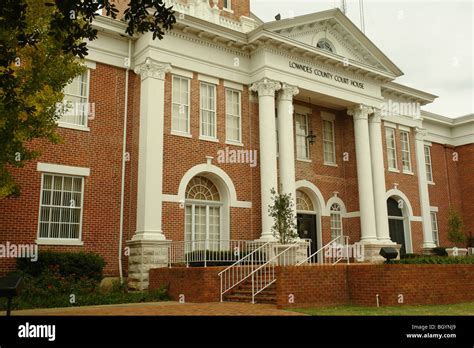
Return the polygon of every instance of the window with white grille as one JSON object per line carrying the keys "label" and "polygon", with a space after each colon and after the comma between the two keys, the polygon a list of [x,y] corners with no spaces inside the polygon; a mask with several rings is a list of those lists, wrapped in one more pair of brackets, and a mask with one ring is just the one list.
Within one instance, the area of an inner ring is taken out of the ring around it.
{"label": "window with white grille", "polygon": [[39,238],[44,239],[57,239],[80,240],[81,236],[82,213],[83,199],[83,177],[42,173],[42,183],[40,203],[39,226]]}
{"label": "window with white grille", "polygon": [[[331,240],[333,240],[338,237],[343,235],[342,216],[341,207],[339,204],[335,203],[331,206],[330,212],[331,232]],[[338,242],[343,242],[339,238]]]}
{"label": "window with white grille", "polygon": [[308,129],[308,124],[307,115],[295,113],[296,143],[296,149],[297,159],[309,159],[309,146],[307,137],[309,132]]}
{"label": "window with white grille", "polygon": [[427,181],[431,183],[433,182],[433,177],[432,164],[431,155],[430,146],[426,145],[424,146],[425,158],[425,163],[426,169]]}
{"label": "window with white grille", "polygon": [[242,143],[241,134],[241,95],[240,91],[235,90],[231,89],[226,89],[226,140],[231,142]]}
{"label": "window with white grille", "polygon": [[88,101],[89,97],[89,70],[88,70],[73,79],[71,83],[66,86],[64,90],[64,111],[58,122],[61,125],[71,125],[87,127],[87,123],[89,114],[89,105]]}
{"label": "window with white grille", "polygon": [[435,212],[430,212],[431,219],[431,223],[433,236],[433,240],[436,245],[439,246],[439,235],[438,230],[437,213]]}
{"label": "window with white grille", "polygon": [[388,168],[393,170],[397,170],[397,165],[396,146],[395,129],[393,128],[388,127],[384,130],[386,130],[386,138],[387,150]]}
{"label": "window with white grille", "polygon": [[186,78],[179,76],[173,76],[172,89],[172,131],[186,134],[190,134],[189,104],[189,88],[190,80]]}
{"label": "window with white grille", "polygon": [[200,102],[201,132],[201,136],[215,139],[216,137],[216,86],[211,84],[205,83],[201,83],[200,88]]}
{"label": "window with white grille", "polygon": [[335,147],[334,125],[334,121],[323,120],[323,140],[324,162],[326,164],[336,164]]}
{"label": "window with white grille", "polygon": [[401,139],[401,145],[402,161],[403,171],[406,172],[411,172],[411,161],[410,148],[409,133],[405,131],[401,131],[400,135]]}

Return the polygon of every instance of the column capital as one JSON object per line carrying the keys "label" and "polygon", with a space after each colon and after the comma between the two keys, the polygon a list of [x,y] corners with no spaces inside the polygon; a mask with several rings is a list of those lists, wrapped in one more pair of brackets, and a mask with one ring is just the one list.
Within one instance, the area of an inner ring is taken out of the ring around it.
{"label": "column capital", "polygon": [[282,83],[281,89],[279,93],[278,94],[278,98],[279,100],[283,100],[292,101],[294,96],[298,94],[299,93],[299,89],[295,86],[290,85],[285,83]]}
{"label": "column capital", "polygon": [[354,106],[347,109],[347,113],[348,115],[353,116],[354,120],[367,120],[369,115],[373,113],[373,108],[369,106],[363,104],[359,104],[359,105]]}
{"label": "column capital", "polygon": [[162,63],[154,60],[148,57],[145,62],[134,69],[134,73],[141,75],[141,79],[142,81],[150,77],[156,79],[164,80],[165,74],[171,71],[172,69],[171,65],[167,63]]}
{"label": "column capital", "polygon": [[423,128],[417,127],[415,127],[415,139],[419,141],[423,141],[427,134],[427,130]]}
{"label": "column capital", "polygon": [[376,108],[373,109],[373,113],[372,115],[369,119],[369,123],[381,123],[382,117],[381,110]]}
{"label": "column capital", "polygon": [[270,79],[264,78],[256,82],[251,85],[250,90],[258,93],[259,96],[275,96],[275,92],[281,89],[281,84],[278,82]]}

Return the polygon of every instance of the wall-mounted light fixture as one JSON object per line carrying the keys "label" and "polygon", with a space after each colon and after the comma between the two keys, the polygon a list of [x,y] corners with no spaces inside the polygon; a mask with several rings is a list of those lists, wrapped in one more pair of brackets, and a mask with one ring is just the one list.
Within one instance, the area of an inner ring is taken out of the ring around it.
{"label": "wall-mounted light fixture", "polygon": [[310,134],[306,136],[306,138],[311,146],[312,145],[315,143],[316,139],[316,135],[314,135],[312,130],[310,130],[309,133]]}

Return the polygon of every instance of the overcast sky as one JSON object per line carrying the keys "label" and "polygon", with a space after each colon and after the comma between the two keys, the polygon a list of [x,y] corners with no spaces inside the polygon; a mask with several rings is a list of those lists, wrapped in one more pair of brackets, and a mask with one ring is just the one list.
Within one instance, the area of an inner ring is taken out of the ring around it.
{"label": "overcast sky", "polygon": [[[473,61],[474,51],[473,42],[474,0],[446,0],[442,1],[432,0],[364,0],[364,6],[366,35],[406,74],[395,81],[436,95],[436,101],[422,109],[450,117],[456,117],[474,113],[474,80]],[[251,0],[252,11],[265,22],[273,20],[276,13],[281,13],[282,18],[301,15],[333,8],[340,6],[341,0]],[[347,0],[348,17],[360,28],[359,0]]]}

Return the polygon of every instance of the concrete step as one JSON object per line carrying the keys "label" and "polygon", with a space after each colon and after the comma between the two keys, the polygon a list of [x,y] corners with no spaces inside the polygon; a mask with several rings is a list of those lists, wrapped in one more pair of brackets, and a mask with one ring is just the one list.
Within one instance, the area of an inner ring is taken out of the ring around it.
{"label": "concrete step", "polygon": [[[230,302],[242,302],[249,303],[252,301],[252,297],[250,293],[250,295],[243,295],[238,294],[234,295],[229,295],[224,297],[224,300]],[[258,294],[255,298],[255,303],[260,303],[275,304],[276,302],[276,297],[274,296],[266,296],[261,293],[262,294]]]}

